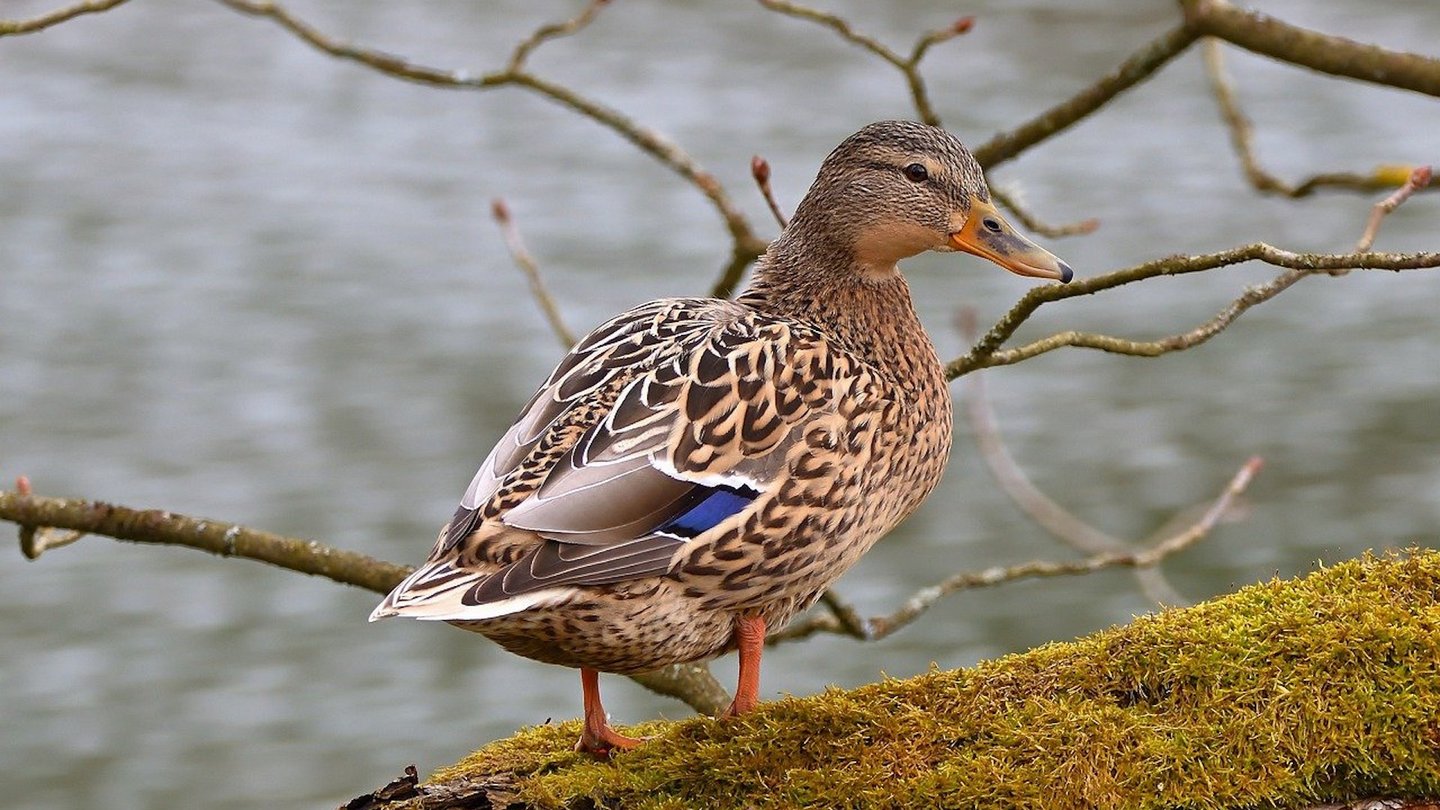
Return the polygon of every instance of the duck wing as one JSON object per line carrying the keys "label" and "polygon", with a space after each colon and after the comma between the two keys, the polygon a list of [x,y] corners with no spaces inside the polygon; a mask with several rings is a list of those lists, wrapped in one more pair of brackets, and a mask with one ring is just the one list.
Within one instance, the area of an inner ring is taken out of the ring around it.
{"label": "duck wing", "polygon": [[444,620],[489,618],[562,598],[577,588],[668,574],[681,547],[745,510],[780,477],[797,427],[839,394],[869,388],[857,362],[832,347],[810,326],[766,315],[734,302],[705,299],[666,299],[635,308],[595,330],[562,361],[480,467],[426,564],[395,589],[373,616],[401,614]]}

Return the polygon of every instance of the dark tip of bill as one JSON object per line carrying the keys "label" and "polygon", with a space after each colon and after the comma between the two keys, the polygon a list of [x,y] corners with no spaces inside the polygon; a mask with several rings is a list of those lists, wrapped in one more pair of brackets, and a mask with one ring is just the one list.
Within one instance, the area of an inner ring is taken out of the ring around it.
{"label": "dark tip of bill", "polygon": [[1062,283],[1069,283],[1072,279],[1074,275],[1072,268],[1065,262],[1061,261],[1059,264],[1059,269],[1061,274],[1059,280]]}

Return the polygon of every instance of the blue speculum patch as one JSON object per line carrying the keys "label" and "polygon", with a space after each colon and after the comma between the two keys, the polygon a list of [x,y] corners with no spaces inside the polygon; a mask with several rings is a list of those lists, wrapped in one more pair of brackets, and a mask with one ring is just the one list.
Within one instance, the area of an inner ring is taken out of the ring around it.
{"label": "blue speculum patch", "polygon": [[661,525],[654,531],[686,538],[693,538],[743,510],[758,496],[758,492],[746,487],[731,487],[730,486],[698,487],[699,499],[685,511]]}

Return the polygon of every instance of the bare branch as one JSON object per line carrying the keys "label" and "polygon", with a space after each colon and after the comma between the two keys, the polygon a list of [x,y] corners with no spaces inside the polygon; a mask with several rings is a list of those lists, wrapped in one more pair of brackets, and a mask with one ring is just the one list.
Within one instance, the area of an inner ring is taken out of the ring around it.
{"label": "bare branch", "polygon": [[[758,0],[765,8],[790,16],[814,22],[834,30],[844,39],[857,45],[882,59],[900,71],[907,81],[918,116],[925,123],[940,127],[941,122],[929,99],[919,67],[920,63],[931,47],[968,32],[973,28],[975,20],[969,16],[960,18],[948,26],[927,32],[917,40],[909,57],[903,57],[874,38],[857,31],[843,17],[785,0]],[[1088,219],[1076,223],[1054,226],[1039,220],[1002,189],[992,187],[991,193],[996,202],[1016,215],[1029,230],[1048,237],[1059,237],[1093,232],[1098,225],[1098,220]],[[762,182],[762,189],[774,215],[784,228],[783,218],[768,191],[768,164],[767,180]]]}
{"label": "bare branch", "polygon": [[844,599],[832,589],[824,592],[819,600],[828,607],[831,614],[837,622],[840,631],[861,640],[869,640],[873,637],[870,625],[849,602]]}
{"label": "bare branch", "polygon": [[510,85],[528,89],[610,129],[697,188],[708,199],[722,219],[733,241],[731,258],[715,287],[717,295],[729,296],[747,265],[765,251],[766,243],[755,235],[743,213],[736,208],[721,184],[677,144],[655,131],[640,125],[621,112],[586,98],[566,87],[544,80],[524,69],[524,62],[541,43],[578,30],[593,18],[604,2],[593,2],[578,16],[568,21],[541,27],[518,45],[506,69],[482,74],[427,66],[402,57],[331,38],[270,0],[217,0],[240,13],[270,19],[311,46],[334,57],[352,61],[391,76],[442,88],[483,90]]}
{"label": "bare branch", "polygon": [[545,286],[536,261],[526,248],[505,201],[499,197],[492,202],[492,215],[500,227],[505,242],[514,262],[527,278],[531,294],[544,314],[552,332],[560,342],[563,349],[570,350],[578,341],[565,323],[554,300]]}
{"label": "bare branch", "polygon": [[761,256],[768,244],[762,240],[757,239],[752,242],[742,242],[737,240],[732,247],[731,253],[710,291],[711,297],[728,298],[734,293],[747,267]]}
{"label": "bare branch", "polygon": [[1067,100],[1053,107],[1014,129],[996,135],[973,151],[978,162],[987,170],[1016,157],[1026,150],[1051,137],[1093,113],[1116,96],[1146,79],[1193,43],[1199,34],[1190,27],[1182,25],[1165,33],[1130,56],[1113,71]]}
{"label": "bare branch", "polygon": [[[62,533],[51,527],[45,526],[21,525],[19,529],[19,541],[21,552],[27,559],[34,560],[48,550],[69,545],[86,536],[83,532],[73,531]],[[22,496],[28,497],[33,493],[28,477],[21,475],[16,478],[16,493]]]}
{"label": "bare branch", "polygon": [[[1010,364],[1064,346],[1078,346],[1125,354],[1152,356],[1203,343],[1254,304],[1267,300],[1307,275],[1343,269],[1381,269],[1397,271],[1440,267],[1440,253],[1393,254],[1389,253],[1310,254],[1287,251],[1262,243],[1254,243],[1219,252],[1194,256],[1172,256],[1064,285],[1050,285],[1032,288],[963,356],[946,365],[947,378],[952,379],[981,368]],[[1283,274],[1267,285],[1249,290],[1214,319],[1189,333],[1148,343],[1080,332],[1061,333],[1006,353],[998,350],[1039,307],[1046,303],[1090,294],[1149,278],[1195,273],[1250,261],[1259,261],[1298,272]]]}
{"label": "bare branch", "polygon": [[1361,191],[1373,191],[1408,182],[1409,170],[1395,171],[1394,166],[1382,166],[1369,174],[1342,172],[1319,173],[1293,185],[1267,171],[1260,163],[1254,151],[1252,124],[1239,106],[1232,83],[1225,70],[1222,41],[1207,36],[1202,43],[1202,53],[1208,78],[1230,136],[1232,146],[1239,158],[1246,178],[1258,191],[1296,198],[1305,197],[1322,188],[1337,188]]}
{"label": "bare branch", "polygon": [[18,20],[0,20],[0,36],[34,33],[83,15],[103,12],[123,4],[129,0],[86,0],[33,18]]}
{"label": "bare branch", "polygon": [[27,487],[13,492],[0,492],[0,518],[29,528],[52,527],[102,535],[129,542],[186,546],[222,556],[252,559],[381,593],[389,592],[412,569],[324,545],[219,521],[196,518],[160,510],[136,510],[121,506],[85,500],[52,498],[26,494]]}
{"label": "bare branch", "polygon": [[354,62],[391,76],[427,85],[451,88],[487,89],[511,82],[511,71],[502,71],[478,75],[462,70],[446,70],[417,63],[405,57],[333,39],[308,23],[292,14],[284,7],[269,0],[217,0],[223,4],[243,14],[271,19],[283,28],[313,47],[332,56]]}
{"label": "bare branch", "polygon": [[557,38],[572,35],[588,25],[608,3],[610,0],[591,0],[578,16],[562,22],[544,25],[537,29],[529,36],[519,42],[513,51],[507,66],[510,72],[519,72],[523,67],[530,54],[544,42]]}
{"label": "bare branch", "polygon": [[780,208],[776,200],[770,183],[771,171],[769,163],[759,155],[754,155],[751,161],[751,173],[774,218],[782,230],[788,226],[788,220]]}
{"label": "bare branch", "polygon": [[966,33],[974,27],[974,17],[961,17],[950,25],[927,32],[918,38],[908,57],[903,57],[874,38],[855,30],[848,21],[837,15],[785,0],[759,0],[760,4],[770,10],[799,19],[807,20],[831,29],[844,39],[864,49],[887,62],[900,71],[905,78],[920,120],[933,126],[941,126],[941,121],[930,100],[919,65],[931,47]]}
{"label": "bare branch", "polygon": [[799,19],[807,20],[830,28],[844,39],[859,46],[893,65],[898,69],[905,70],[908,61],[874,38],[855,30],[848,21],[838,15],[784,0],[759,0],[760,4],[770,10]]}
{"label": "bare branch", "polygon": [[1245,311],[1257,304],[1269,300],[1313,272],[1295,269],[1282,274],[1264,285],[1249,288],[1211,319],[1191,330],[1154,341],[1136,341],[1099,334],[1071,331],[1056,334],[1012,350],[996,352],[987,364],[995,366],[1009,365],[1065,346],[1094,349],[1124,355],[1152,357],[1175,351],[1185,350],[1204,343],[1226,328]]}
{"label": "bare branch", "polygon": [[975,20],[974,16],[962,16],[948,26],[931,30],[922,35],[913,46],[911,54],[907,61],[913,66],[917,67],[931,47],[967,33],[974,28]]}
{"label": "bare branch", "polygon": [[991,184],[990,191],[993,200],[1002,207],[1014,214],[1029,231],[1051,238],[1059,238],[1074,235],[1082,235],[1092,233],[1098,228],[1100,223],[1097,218],[1089,218],[1075,222],[1059,225],[1052,225],[1039,219],[1029,211],[1008,190]]}
{"label": "bare branch", "polygon": [[[1134,545],[1091,526],[1048,496],[1032,483],[1010,453],[1003,440],[997,419],[986,392],[985,374],[977,373],[971,376],[964,399],[965,410],[982,458],[1001,488],[1024,513],[1062,542],[1083,553],[1092,554],[1133,550]],[[1168,581],[1158,567],[1137,567],[1134,572],[1138,583],[1148,599],[1159,604],[1178,605],[1187,601]],[[976,338],[976,313],[969,307],[960,313],[961,334],[972,343]]]}
{"label": "bare branch", "polygon": [[[905,604],[890,614],[869,619],[870,638],[881,639],[909,624],[946,596],[962,590],[999,585],[1020,579],[1086,574],[1114,567],[1152,567],[1168,557],[1189,547],[1205,537],[1228,509],[1232,501],[1246,489],[1263,462],[1257,457],[1249,460],[1235,475],[1222,493],[1199,520],[1187,529],[1145,550],[1101,553],[1075,562],[1032,561],[1008,567],[996,567],[976,572],[962,572],[915,593]],[[819,632],[844,632],[834,614],[820,614],[795,624],[768,640],[772,644],[804,638]]]}
{"label": "bare branch", "polygon": [[715,678],[706,662],[685,664],[676,664],[657,671],[629,676],[637,683],[658,694],[674,698],[685,703],[698,712],[711,715],[718,715],[731,701],[731,694]]}
{"label": "bare branch", "polygon": [[1180,0],[1188,25],[1198,34],[1212,35],[1256,53],[1332,75],[1346,77],[1440,97],[1440,59],[1407,52],[1400,52],[1295,26],[1264,14],[1235,6],[1227,0]]}
{"label": "bare branch", "polygon": [[1428,166],[1422,166],[1414,169],[1403,186],[1385,199],[1374,205],[1365,229],[1355,247],[1355,251],[1368,251],[1373,243],[1383,219],[1401,205],[1418,190],[1428,187],[1432,181],[1432,169]]}
{"label": "bare branch", "polygon": [[[161,510],[137,510],[107,503],[77,499],[60,499],[33,495],[29,481],[21,475],[13,492],[0,491],[0,519],[19,524],[22,549],[31,560],[44,550],[25,538],[52,527],[105,536],[134,543],[185,546],[221,556],[256,560],[301,573],[313,575],[383,594],[389,592],[414,569],[315,542],[288,537],[231,523],[192,517]],[[657,693],[677,698],[699,711],[711,713],[729,702],[729,695],[711,676],[705,663],[671,667],[634,678]]]}

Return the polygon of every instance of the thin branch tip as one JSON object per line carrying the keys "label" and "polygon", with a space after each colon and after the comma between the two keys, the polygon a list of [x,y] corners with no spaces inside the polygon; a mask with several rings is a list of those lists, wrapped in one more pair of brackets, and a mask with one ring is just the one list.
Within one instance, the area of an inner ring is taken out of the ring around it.
{"label": "thin branch tip", "polygon": [[992,198],[997,204],[1015,215],[1026,229],[1034,233],[1050,238],[1058,238],[1093,233],[1101,225],[1098,217],[1092,217],[1069,223],[1057,225],[1051,224],[1041,219],[1021,203],[1015,190],[996,185],[990,189]]}
{"label": "thin branch tip", "polygon": [[1365,252],[1371,248],[1384,218],[1398,208],[1417,192],[1428,187],[1432,180],[1432,168],[1428,165],[1421,165],[1412,169],[1403,185],[1384,199],[1373,206],[1365,228],[1355,247],[1357,252]]}
{"label": "thin branch tip", "polygon": [[751,174],[757,183],[768,183],[771,175],[771,169],[767,160],[758,154],[752,157],[751,164]]}
{"label": "thin branch tip", "polygon": [[771,177],[771,168],[769,162],[758,154],[751,158],[751,173],[773,217],[782,231],[788,226],[788,219],[782,211],[774,195],[770,181]]}
{"label": "thin branch tip", "polygon": [[0,36],[35,33],[84,15],[102,13],[123,4],[129,0],[81,0],[83,1],[32,18],[19,20],[0,20]]}
{"label": "thin branch tip", "polygon": [[531,295],[539,307],[552,332],[565,350],[572,348],[577,342],[577,337],[565,322],[555,301],[544,282],[538,263],[526,247],[508,206],[503,198],[497,197],[492,202],[492,215],[500,228],[503,239],[515,265],[525,275]]}

